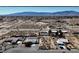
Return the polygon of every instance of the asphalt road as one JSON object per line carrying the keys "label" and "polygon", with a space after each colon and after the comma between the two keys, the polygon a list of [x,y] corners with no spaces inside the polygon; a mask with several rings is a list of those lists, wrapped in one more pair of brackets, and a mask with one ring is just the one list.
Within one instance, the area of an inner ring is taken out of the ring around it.
{"label": "asphalt road", "polygon": [[22,48],[24,47],[20,47],[9,49],[3,52],[4,53],[79,53],[79,50],[75,49],[73,49],[70,51],[66,49],[64,50],[40,50],[38,49],[38,45],[34,45],[36,46],[32,46],[31,48],[27,47],[29,48],[26,47]]}

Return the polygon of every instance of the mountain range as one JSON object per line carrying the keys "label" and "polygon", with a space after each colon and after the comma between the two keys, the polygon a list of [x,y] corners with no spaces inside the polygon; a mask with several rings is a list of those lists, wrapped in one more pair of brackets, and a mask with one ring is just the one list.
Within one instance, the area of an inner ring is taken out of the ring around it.
{"label": "mountain range", "polygon": [[11,14],[7,14],[6,16],[79,16],[79,12],[75,11],[62,11],[58,12],[19,12]]}

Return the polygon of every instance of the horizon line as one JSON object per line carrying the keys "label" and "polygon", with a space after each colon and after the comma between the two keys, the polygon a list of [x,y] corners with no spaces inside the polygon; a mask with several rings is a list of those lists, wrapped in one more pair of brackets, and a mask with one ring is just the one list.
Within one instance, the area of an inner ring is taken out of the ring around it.
{"label": "horizon line", "polygon": [[57,11],[53,12],[43,11],[26,11],[16,12],[4,14],[0,14],[1,15],[6,15],[18,13],[30,12],[42,13],[51,13],[62,12],[68,11],[79,12],[79,11],[71,10],[65,10],[63,11]]}

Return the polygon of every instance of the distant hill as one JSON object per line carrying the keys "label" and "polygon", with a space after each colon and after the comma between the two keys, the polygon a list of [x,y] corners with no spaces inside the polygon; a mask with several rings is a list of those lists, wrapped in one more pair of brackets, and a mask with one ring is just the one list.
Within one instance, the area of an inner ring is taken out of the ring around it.
{"label": "distant hill", "polygon": [[79,12],[75,11],[61,11],[59,12],[52,12],[54,13],[46,12],[22,12],[10,14],[6,15],[8,16],[79,16]]}

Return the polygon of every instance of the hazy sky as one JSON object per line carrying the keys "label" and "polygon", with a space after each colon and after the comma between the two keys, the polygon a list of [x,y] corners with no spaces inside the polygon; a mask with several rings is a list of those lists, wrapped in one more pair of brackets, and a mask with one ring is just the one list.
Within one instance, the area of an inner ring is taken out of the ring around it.
{"label": "hazy sky", "polygon": [[78,11],[79,13],[79,7],[0,7],[0,15],[7,14],[9,14],[19,12],[51,12],[64,11],[72,11],[70,10],[74,11]]}

